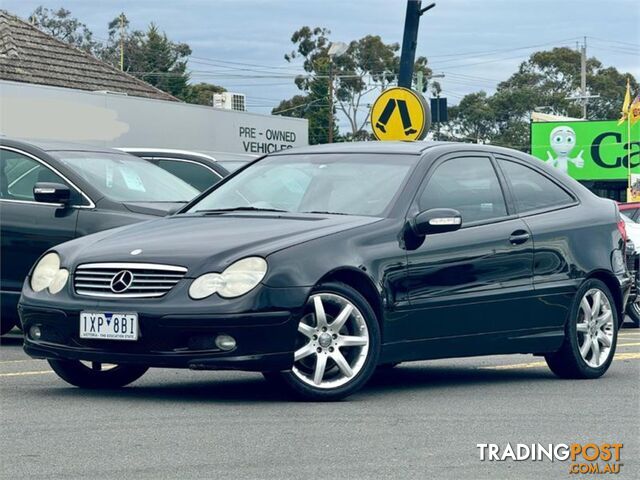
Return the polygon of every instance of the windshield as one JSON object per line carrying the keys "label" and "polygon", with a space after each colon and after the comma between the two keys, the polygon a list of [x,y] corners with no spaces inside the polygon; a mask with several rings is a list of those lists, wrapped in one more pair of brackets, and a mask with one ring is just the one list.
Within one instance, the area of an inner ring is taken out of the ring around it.
{"label": "windshield", "polygon": [[292,154],[265,158],[247,168],[221,185],[190,208],[188,212],[212,210],[255,209],[278,210],[301,213],[331,213],[370,216],[382,216],[399,191],[410,171],[417,161],[417,157],[402,155],[366,155],[362,154],[296,155]]}
{"label": "windshield", "polygon": [[51,153],[83,177],[94,187],[106,196],[116,201],[129,202],[186,202],[194,198],[199,192],[187,183],[163,169],[147,161],[129,155],[101,152],[74,152],[62,151]]}

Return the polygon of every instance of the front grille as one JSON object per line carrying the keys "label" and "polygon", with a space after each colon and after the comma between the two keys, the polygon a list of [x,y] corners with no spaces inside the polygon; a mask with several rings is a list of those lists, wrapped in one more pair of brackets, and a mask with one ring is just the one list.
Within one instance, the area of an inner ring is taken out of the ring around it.
{"label": "front grille", "polygon": [[184,276],[187,269],[179,266],[139,263],[93,263],[80,265],[75,269],[74,280],[74,291],[79,295],[104,298],[154,298],[161,297],[171,290]]}

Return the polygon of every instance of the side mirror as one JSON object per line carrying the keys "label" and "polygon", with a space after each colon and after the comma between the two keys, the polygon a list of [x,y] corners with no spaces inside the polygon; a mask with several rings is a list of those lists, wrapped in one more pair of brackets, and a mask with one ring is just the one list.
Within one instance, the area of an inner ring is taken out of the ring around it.
{"label": "side mirror", "polygon": [[66,204],[70,201],[71,192],[68,186],[59,183],[43,182],[37,182],[33,188],[33,193],[35,201],[39,202],[50,203]]}
{"label": "side mirror", "polygon": [[419,236],[455,231],[461,228],[462,224],[462,217],[459,211],[453,209],[441,208],[437,208],[424,211],[415,216],[411,223],[411,227],[415,234]]}

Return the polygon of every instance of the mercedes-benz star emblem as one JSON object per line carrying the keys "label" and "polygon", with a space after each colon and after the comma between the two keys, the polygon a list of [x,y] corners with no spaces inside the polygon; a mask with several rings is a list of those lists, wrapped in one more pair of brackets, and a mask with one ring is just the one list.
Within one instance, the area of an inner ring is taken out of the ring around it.
{"label": "mercedes-benz star emblem", "polygon": [[129,289],[133,282],[134,276],[130,271],[126,270],[122,270],[117,273],[113,276],[111,280],[110,285],[111,290],[115,293],[122,293]]}

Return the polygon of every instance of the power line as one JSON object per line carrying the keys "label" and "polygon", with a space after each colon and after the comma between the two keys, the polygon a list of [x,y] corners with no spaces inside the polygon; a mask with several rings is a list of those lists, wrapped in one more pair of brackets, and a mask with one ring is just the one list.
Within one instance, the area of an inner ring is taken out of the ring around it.
{"label": "power line", "polygon": [[581,37],[572,37],[570,38],[562,39],[536,44],[524,46],[507,48],[490,50],[469,52],[454,53],[450,54],[432,55],[428,56],[427,59],[449,57],[464,57],[475,58],[479,56],[486,56],[501,53],[505,53],[513,51],[524,50],[568,42],[575,41]]}
{"label": "power line", "polygon": [[607,39],[603,39],[598,37],[589,36],[588,39],[590,39],[602,42],[609,43],[614,43],[628,46],[632,47],[636,49],[640,49],[640,44],[635,43],[616,40]]}

